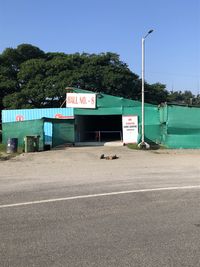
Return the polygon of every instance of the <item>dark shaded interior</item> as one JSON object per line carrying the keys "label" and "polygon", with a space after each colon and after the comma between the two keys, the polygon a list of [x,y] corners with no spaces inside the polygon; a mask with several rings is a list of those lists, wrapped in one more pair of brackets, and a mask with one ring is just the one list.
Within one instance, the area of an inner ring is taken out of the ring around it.
{"label": "dark shaded interior", "polygon": [[76,121],[77,141],[82,141],[80,142],[89,141],[99,141],[103,142],[106,141],[110,141],[121,140],[122,130],[122,116],[120,115],[108,115],[104,116],[100,115],[97,116],[92,115],[88,116],[78,116],[76,117]]}

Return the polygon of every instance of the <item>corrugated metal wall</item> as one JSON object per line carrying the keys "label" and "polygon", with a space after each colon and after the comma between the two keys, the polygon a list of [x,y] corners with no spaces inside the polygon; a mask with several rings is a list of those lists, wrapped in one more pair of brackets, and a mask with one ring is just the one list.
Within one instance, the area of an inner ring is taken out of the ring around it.
{"label": "corrugated metal wall", "polygon": [[162,144],[170,148],[200,148],[200,108],[194,107],[187,107],[171,105],[166,105],[161,107],[159,111],[161,115],[159,116],[164,119],[161,120],[162,126]]}
{"label": "corrugated metal wall", "polygon": [[3,143],[6,144],[9,137],[10,138],[17,138],[18,140],[18,146],[22,148],[24,147],[24,140],[25,136],[33,135],[36,136],[40,136],[39,141],[39,150],[43,150],[44,148],[44,132],[43,130],[44,120],[28,120],[30,121],[11,122],[2,124],[3,134]]}
{"label": "corrugated metal wall", "polygon": [[24,148],[24,138],[27,136],[39,136],[39,150],[44,150],[45,140],[44,131],[44,127],[45,123],[51,123],[53,128],[52,147],[54,147],[67,143],[73,143],[75,142],[74,123],[74,119],[67,120],[65,119],[57,119],[45,118],[43,119],[31,120],[15,122],[4,123],[2,124],[3,134],[3,144],[7,143],[8,138],[17,138],[18,140],[18,146],[22,148]]}
{"label": "corrugated metal wall", "polygon": [[65,119],[69,117],[73,117],[74,115],[74,109],[72,108],[48,108],[44,109],[40,108],[42,109],[28,109],[8,110],[3,110],[2,113],[2,123],[18,121],[33,120],[37,119],[41,119],[42,117],[53,118],[58,118]]}
{"label": "corrugated metal wall", "polygon": [[[67,119],[74,118],[74,109],[72,108],[48,108],[44,109],[40,108],[42,109],[28,109],[8,110],[3,110],[2,113],[2,123],[5,123],[19,121],[34,120],[44,118],[42,117],[50,118]],[[50,123],[45,123],[44,125],[45,139],[45,143],[47,144],[51,144],[52,142],[52,124]]]}

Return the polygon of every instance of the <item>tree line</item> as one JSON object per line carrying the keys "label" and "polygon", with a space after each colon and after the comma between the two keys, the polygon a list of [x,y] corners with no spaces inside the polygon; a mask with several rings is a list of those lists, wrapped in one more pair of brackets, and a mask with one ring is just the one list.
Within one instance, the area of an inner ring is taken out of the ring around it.
{"label": "tree line", "polygon": [[[89,90],[96,92],[102,92],[107,94],[114,95],[137,100],[141,100],[141,81],[140,77],[129,69],[126,63],[122,62],[117,54],[109,52],[99,54],[77,53],[73,54],[57,53],[46,53],[37,47],[30,44],[22,44],[14,48],[6,48],[0,55],[0,110],[5,109],[35,108],[50,107],[59,107],[65,99],[66,87],[76,87]],[[194,96],[190,91],[180,92],[170,92],[166,90],[166,86],[160,83],[150,84],[145,81],[145,101],[154,104],[159,104],[165,102],[170,102],[182,104],[200,104],[200,96]]]}

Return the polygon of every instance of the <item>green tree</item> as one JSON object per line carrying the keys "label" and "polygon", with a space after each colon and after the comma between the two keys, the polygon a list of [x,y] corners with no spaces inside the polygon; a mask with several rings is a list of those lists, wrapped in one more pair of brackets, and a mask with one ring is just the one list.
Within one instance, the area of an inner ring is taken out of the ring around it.
{"label": "green tree", "polygon": [[[66,92],[65,88],[69,86],[90,90],[96,92],[100,92],[132,99],[141,100],[141,80],[138,75],[132,72],[125,63],[120,60],[119,55],[110,52],[98,54],[77,53],[73,54],[57,53],[45,53],[37,47],[27,44],[23,44],[15,48],[6,48],[0,56],[0,109],[5,108],[20,108],[59,107],[64,100]],[[167,91],[165,85],[159,83],[151,84],[145,83],[145,101],[151,103],[157,104],[180,97],[185,99],[189,97],[189,94],[184,96],[178,93],[175,95]]]}
{"label": "green tree", "polygon": [[156,83],[154,84],[150,84],[152,85],[146,84],[145,87],[145,101],[154,104],[159,104],[167,101],[168,92],[165,85],[160,83]]}
{"label": "green tree", "polygon": [[169,93],[167,97],[167,102],[176,104],[187,105],[198,104],[198,101],[196,100],[199,98],[194,95],[193,95],[191,91],[185,90],[187,91],[182,92],[182,91],[169,92]]}
{"label": "green tree", "polygon": [[[18,73],[20,70],[20,65],[25,61],[32,58],[39,58],[44,57],[45,53],[43,51],[36,47],[29,44],[20,44],[16,49],[10,48],[5,49],[1,55],[0,56],[0,109],[1,111],[5,106],[3,101],[5,97],[10,96],[10,104],[12,101],[13,94],[16,94],[21,91],[21,85],[17,77]],[[14,107],[12,108],[18,107],[13,104],[10,105]]]}
{"label": "green tree", "polygon": [[110,94],[133,98],[134,96],[138,98],[138,87],[141,83],[138,76],[130,71],[127,66],[127,65],[120,61],[118,55],[111,53],[103,53],[99,55],[81,54],[66,55],[62,53],[48,53],[45,57],[27,60],[20,64],[20,67],[17,74],[17,80],[20,90],[8,95],[4,97],[4,105],[8,108],[21,108],[44,107],[49,107],[60,106],[65,97],[65,88],[68,86],[78,87],[98,92],[99,91]]}

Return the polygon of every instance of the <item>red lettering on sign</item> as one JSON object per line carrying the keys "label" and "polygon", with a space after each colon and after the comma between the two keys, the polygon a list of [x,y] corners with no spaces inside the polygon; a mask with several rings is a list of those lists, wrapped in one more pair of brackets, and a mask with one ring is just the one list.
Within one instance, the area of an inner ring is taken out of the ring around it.
{"label": "red lettering on sign", "polygon": [[94,97],[92,97],[91,100],[91,101],[92,106],[95,102]]}
{"label": "red lettering on sign", "polygon": [[87,104],[86,97],[84,96],[85,97],[80,97],[80,103],[83,104]]}
{"label": "red lettering on sign", "polygon": [[71,107],[88,108],[94,108],[96,103],[96,96],[93,94],[78,94],[68,93],[66,99],[67,107]]}
{"label": "red lettering on sign", "polygon": [[77,97],[71,96],[70,95],[67,99],[67,103],[72,104],[78,104]]}

